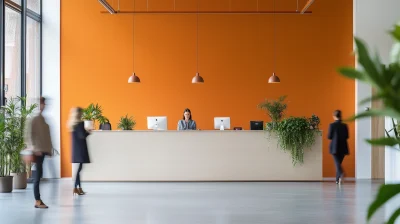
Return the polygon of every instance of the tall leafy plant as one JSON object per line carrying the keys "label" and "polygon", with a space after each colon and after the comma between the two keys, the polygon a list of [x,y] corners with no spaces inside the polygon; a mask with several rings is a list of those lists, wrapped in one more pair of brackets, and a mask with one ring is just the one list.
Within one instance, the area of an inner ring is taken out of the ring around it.
{"label": "tall leafy plant", "polygon": [[258,105],[258,108],[265,110],[267,114],[270,118],[272,122],[266,124],[268,130],[269,129],[274,129],[279,121],[285,116],[285,111],[287,108],[287,104],[285,100],[287,96],[281,96],[276,100],[271,100],[267,99],[263,102]]}
{"label": "tall leafy plant", "polygon": [[15,98],[11,98],[3,108],[5,113],[6,129],[6,137],[5,142],[6,146],[6,150],[10,152],[10,171],[16,173],[20,173],[25,172],[26,169],[20,155],[21,150],[25,149],[26,145],[24,141],[24,136],[26,123],[27,119],[34,111],[37,107],[37,104],[33,104],[29,106],[26,105],[26,97],[17,97]]}
{"label": "tall leafy plant", "polygon": [[9,153],[7,149],[6,148],[5,140],[6,138],[6,127],[5,114],[3,109],[0,109],[0,177],[10,176],[10,172],[9,165],[10,161],[9,160]]}
{"label": "tall leafy plant", "polygon": [[[352,79],[356,79],[369,84],[376,89],[376,93],[370,98],[363,100],[362,103],[378,100],[382,101],[385,106],[381,109],[372,109],[353,116],[352,120],[368,117],[388,117],[392,118],[393,129],[386,131],[386,137],[366,140],[373,145],[389,146],[400,151],[399,123],[396,122],[400,120],[400,23],[389,32],[395,42],[392,48],[391,55],[391,62],[387,65],[383,65],[378,55],[371,55],[368,50],[366,45],[360,38],[355,38],[357,58],[360,68],[356,69],[349,67],[340,68],[339,71],[342,75]],[[381,207],[388,201],[400,193],[400,184],[383,184],[380,188],[378,193],[375,199],[369,207],[368,211],[367,220],[370,220],[377,210]],[[387,223],[394,223],[400,214],[400,206],[391,216]]]}
{"label": "tall leafy plant", "polygon": [[1,108],[2,135],[0,136],[2,141],[1,147],[2,147],[1,163],[1,167],[5,170],[4,175],[9,175],[10,172],[19,173],[25,172],[26,168],[21,158],[20,153],[26,146],[24,140],[25,126],[28,116],[32,114],[35,109],[37,108],[37,104],[26,106],[26,97],[17,97],[9,99],[6,105]]}

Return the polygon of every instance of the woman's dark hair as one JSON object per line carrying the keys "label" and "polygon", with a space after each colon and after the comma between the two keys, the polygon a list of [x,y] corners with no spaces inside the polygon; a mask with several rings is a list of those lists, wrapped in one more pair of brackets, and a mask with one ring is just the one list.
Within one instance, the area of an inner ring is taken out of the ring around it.
{"label": "woman's dark hair", "polygon": [[334,116],[339,119],[343,118],[342,117],[342,112],[340,110],[336,110],[333,112],[333,116]]}
{"label": "woman's dark hair", "polygon": [[46,98],[42,96],[41,98],[40,96],[40,104],[45,104],[46,99],[44,99]]}
{"label": "woman's dark hair", "polygon": [[79,107],[76,108],[77,112],[78,113],[83,113],[83,108]]}
{"label": "woman's dark hair", "polygon": [[185,118],[184,113],[189,112],[190,113],[189,120],[192,120],[192,116],[191,112],[189,108],[186,108],[183,113],[183,120],[185,120]]}

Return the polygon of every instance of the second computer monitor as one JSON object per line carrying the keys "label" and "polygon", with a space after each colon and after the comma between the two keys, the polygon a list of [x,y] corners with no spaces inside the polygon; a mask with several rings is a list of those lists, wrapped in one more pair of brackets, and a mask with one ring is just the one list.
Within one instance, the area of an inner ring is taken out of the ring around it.
{"label": "second computer monitor", "polygon": [[264,124],[264,122],[262,121],[250,121],[250,130],[263,130]]}
{"label": "second computer monitor", "polygon": [[148,129],[155,130],[167,130],[167,117],[165,116],[160,116],[158,117],[154,116],[150,116],[152,117],[147,117],[147,123]]}
{"label": "second computer monitor", "polygon": [[221,125],[223,125],[224,129],[230,129],[230,117],[215,117],[214,120],[214,128],[217,129],[221,129]]}

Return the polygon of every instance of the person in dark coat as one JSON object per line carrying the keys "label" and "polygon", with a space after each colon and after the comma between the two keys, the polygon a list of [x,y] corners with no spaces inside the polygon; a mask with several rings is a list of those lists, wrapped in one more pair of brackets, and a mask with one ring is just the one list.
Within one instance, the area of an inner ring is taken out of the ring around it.
{"label": "person in dark coat", "polygon": [[74,194],[82,195],[86,193],[82,189],[80,177],[80,173],[82,169],[83,163],[90,163],[90,161],[87,144],[86,139],[89,134],[89,131],[84,128],[84,123],[81,119],[83,111],[83,109],[78,107],[71,110],[68,125],[72,134],[72,163],[78,163],[79,167],[76,174],[75,183],[73,191],[73,195]]}
{"label": "person in dark coat", "polygon": [[342,122],[342,114],[340,110],[336,110],[333,114],[334,122],[330,124],[328,134],[328,139],[331,140],[329,149],[334,159],[336,167],[336,183],[339,184],[341,183],[344,175],[343,169],[341,165],[343,161],[345,156],[349,154],[349,150],[347,140],[349,137],[348,126]]}

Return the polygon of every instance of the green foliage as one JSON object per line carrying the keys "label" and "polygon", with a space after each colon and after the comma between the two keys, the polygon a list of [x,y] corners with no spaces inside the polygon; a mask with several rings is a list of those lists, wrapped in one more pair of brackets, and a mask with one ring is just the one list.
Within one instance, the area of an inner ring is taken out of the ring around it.
{"label": "green foliage", "polygon": [[313,129],[318,130],[319,130],[319,127],[320,121],[319,117],[314,114],[312,114],[311,118],[309,118],[310,127]]}
{"label": "green foliage", "polygon": [[[102,107],[98,104],[97,103],[95,104],[91,103],[88,107],[83,109],[82,118],[82,120],[91,121],[93,121],[94,124],[96,120],[97,121],[101,124],[109,123],[109,119],[106,117],[102,115],[103,111]],[[94,126],[95,128],[95,125]]]}
{"label": "green foliage", "polygon": [[[386,138],[367,140],[370,144],[396,147],[400,146],[399,126],[400,114],[400,25],[395,25],[393,30],[389,31],[395,42],[392,48],[390,57],[391,61],[389,65],[383,65],[378,55],[371,56],[365,43],[360,38],[355,38],[357,58],[360,68],[356,69],[348,67],[338,69],[342,75],[352,79],[356,79],[369,84],[376,89],[376,93],[370,98],[363,100],[362,103],[379,100],[383,101],[384,107],[381,109],[375,109],[360,113],[352,117],[351,120],[360,119],[367,117],[391,117],[393,128],[390,130],[386,130]],[[369,207],[367,219],[370,220],[377,210],[389,200],[400,192],[400,185],[383,185],[380,189],[378,194],[374,201]],[[394,223],[400,214],[400,207],[392,215],[387,223]]]}
{"label": "green foliage", "polygon": [[[369,207],[368,209],[368,213],[367,217],[369,221],[370,220],[375,212],[380,208],[388,201],[400,193],[400,184],[387,184],[381,186],[375,199]],[[400,208],[392,214],[391,217],[388,222],[385,223],[389,224],[394,224],[396,219],[400,214]]]}
{"label": "green foliage", "polygon": [[83,109],[82,120],[93,121],[94,121],[100,118],[102,115],[103,110],[102,107],[97,104],[95,104],[91,103],[88,107]]}
{"label": "green foliage", "polygon": [[318,129],[313,129],[310,122],[313,119],[302,117],[290,117],[279,122],[275,131],[278,136],[278,143],[281,149],[291,154],[292,160],[293,165],[300,164],[304,163],[304,149],[309,148],[315,143],[315,135]]}
{"label": "green foliage", "polygon": [[124,115],[126,116],[120,118],[120,120],[118,124],[118,128],[122,130],[133,130],[136,124],[136,122],[133,117],[133,116],[128,117],[128,115]]}
{"label": "green foliage", "polygon": [[97,119],[100,124],[102,124],[109,123],[109,119],[106,117],[101,115],[98,119]]}
{"label": "green foliage", "polygon": [[26,98],[22,97],[18,97],[16,98],[12,98],[8,100],[7,104],[0,109],[0,130],[1,132],[0,137],[1,141],[0,148],[0,176],[9,176],[10,172],[19,173],[25,172],[25,165],[22,160],[20,154],[21,150],[25,149],[26,145],[24,141],[25,126],[27,119],[33,112],[37,107],[37,103],[26,107]]}
{"label": "green foliage", "polygon": [[258,105],[258,108],[265,110],[268,115],[271,119],[272,123],[268,125],[267,129],[271,130],[275,128],[276,124],[283,118],[285,114],[285,110],[287,109],[287,104],[285,100],[287,96],[281,96],[276,100],[269,100],[267,99],[263,102]]}

